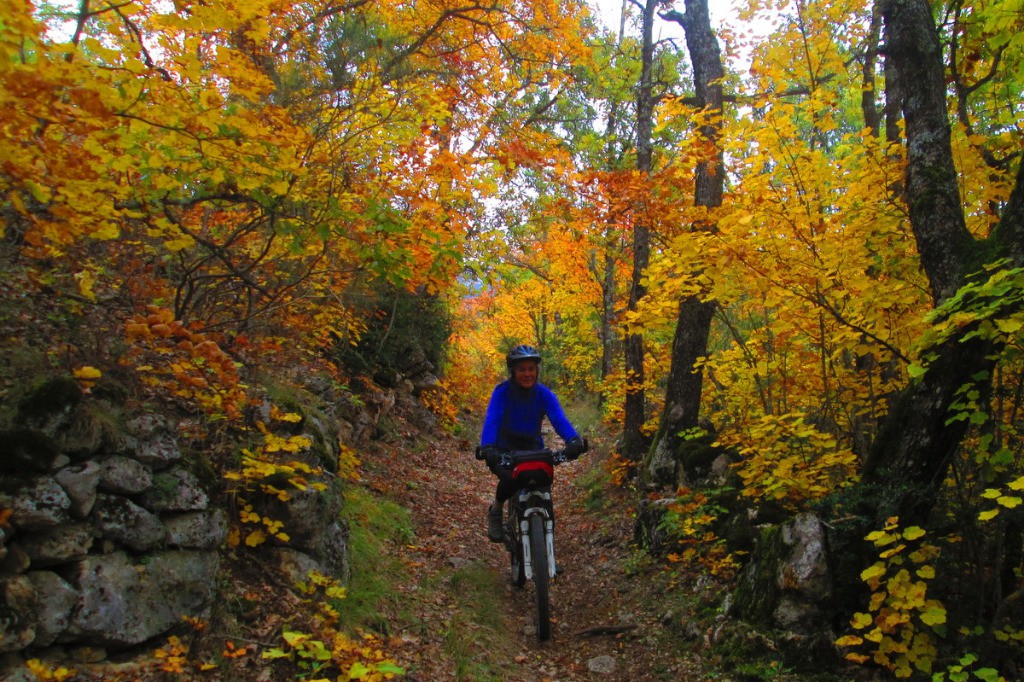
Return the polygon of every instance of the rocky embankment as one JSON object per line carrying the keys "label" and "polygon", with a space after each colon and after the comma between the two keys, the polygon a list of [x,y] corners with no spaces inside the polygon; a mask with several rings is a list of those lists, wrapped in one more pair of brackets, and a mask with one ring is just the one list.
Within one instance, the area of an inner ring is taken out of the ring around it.
{"label": "rocky embankment", "polygon": [[[202,459],[184,454],[178,438],[179,425],[166,415],[144,414],[124,418],[117,407],[84,397],[73,382],[55,381],[41,388],[20,407],[14,426],[0,433],[0,678],[28,658],[53,656],[92,663],[115,652],[162,640],[186,618],[202,619],[215,601],[230,524],[222,482],[201,465]],[[289,544],[270,542],[260,550],[267,563],[293,579],[314,570],[344,578],[347,570],[347,533],[339,521],[341,499],[334,476],[324,472],[320,487],[290,495],[288,501],[264,501],[289,528]]]}

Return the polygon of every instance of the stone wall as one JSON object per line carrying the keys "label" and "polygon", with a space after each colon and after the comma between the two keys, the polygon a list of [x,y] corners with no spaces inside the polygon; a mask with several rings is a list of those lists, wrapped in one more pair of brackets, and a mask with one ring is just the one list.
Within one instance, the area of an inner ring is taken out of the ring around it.
{"label": "stone wall", "polygon": [[0,654],[60,645],[115,649],[129,647],[158,636],[180,623],[183,615],[199,615],[213,600],[219,563],[219,550],[227,536],[228,520],[225,511],[213,507],[197,477],[186,468],[171,423],[157,416],[140,416],[130,421],[115,440],[105,432],[82,433],[81,405],[73,401],[44,416],[20,421],[26,424],[0,434]]}
{"label": "stone wall", "polygon": [[[94,659],[141,644],[160,643],[186,616],[203,619],[216,598],[223,551],[230,527],[227,503],[197,477],[179,446],[177,422],[170,416],[151,414],[123,417],[119,406],[82,394],[74,383],[57,380],[24,398],[8,428],[0,431],[0,678],[24,659],[58,649]],[[287,544],[272,541],[259,548],[260,561],[283,574],[284,582],[305,580],[312,570],[344,580],[348,578],[347,529],[340,519],[341,504],[340,483],[330,474],[322,475],[323,490],[296,491],[287,501],[253,499],[262,513],[284,521],[291,537]],[[339,429],[326,423],[307,422],[305,426],[322,430],[321,440],[334,444],[334,450],[317,455],[336,458]]]}
{"label": "stone wall", "polygon": [[[221,572],[232,568],[221,560],[231,521],[226,504],[192,472],[198,470],[180,448],[177,420],[168,414],[121,415],[123,407],[92,396],[84,396],[73,381],[57,380],[29,394],[0,430],[0,678],[22,669],[23,659],[64,652],[77,659],[100,660],[115,652],[163,643],[185,616],[205,619],[216,599]],[[283,522],[289,536],[287,543],[271,538],[251,554],[258,564],[280,575],[280,586],[305,581],[313,570],[346,583],[349,577],[348,530],[342,520],[342,484],[329,470],[316,479],[325,486],[291,491],[288,500],[255,496],[250,500],[258,513]],[[290,433],[308,435],[314,445],[307,455],[312,466],[336,467],[340,442],[359,447],[382,435],[381,422],[401,403],[405,412],[423,418],[423,428],[432,428],[432,416],[412,397],[415,387],[406,381],[398,389],[373,391],[356,400],[313,382],[306,397],[315,407],[292,406],[304,416]],[[268,403],[251,417],[265,423],[270,420]]]}

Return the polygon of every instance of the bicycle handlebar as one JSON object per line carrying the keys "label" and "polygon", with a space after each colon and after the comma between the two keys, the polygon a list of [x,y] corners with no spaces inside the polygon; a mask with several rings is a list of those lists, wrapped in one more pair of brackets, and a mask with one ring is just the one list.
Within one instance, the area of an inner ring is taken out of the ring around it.
{"label": "bicycle handlebar", "polygon": [[541,457],[545,454],[551,458],[552,464],[556,465],[565,463],[571,460],[565,454],[563,450],[558,450],[542,449],[544,450],[515,451],[505,452],[501,454],[499,461],[500,466],[507,469],[511,469],[517,460],[521,460]]}
{"label": "bicycle handlebar", "polygon": [[[516,462],[532,459],[542,459],[550,458],[552,464],[556,466],[576,459],[565,454],[565,450],[554,450],[546,448],[537,450],[517,450],[501,452],[497,465],[510,470]],[[484,460],[484,455],[482,446],[477,446],[474,453],[477,460]],[[590,450],[584,439],[584,449],[578,456]]]}

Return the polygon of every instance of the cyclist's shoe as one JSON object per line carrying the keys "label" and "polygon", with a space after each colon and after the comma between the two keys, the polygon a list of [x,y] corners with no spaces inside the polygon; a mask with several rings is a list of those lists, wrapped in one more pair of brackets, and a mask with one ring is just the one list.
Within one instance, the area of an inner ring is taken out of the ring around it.
{"label": "cyclist's shoe", "polygon": [[501,506],[493,504],[488,508],[488,537],[491,542],[502,542],[504,538],[504,532],[502,522],[502,510]]}

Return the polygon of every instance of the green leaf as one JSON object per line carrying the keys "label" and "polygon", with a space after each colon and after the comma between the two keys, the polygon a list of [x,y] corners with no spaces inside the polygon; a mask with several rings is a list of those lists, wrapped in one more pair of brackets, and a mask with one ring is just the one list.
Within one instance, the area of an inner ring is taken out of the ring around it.
{"label": "green leaf", "polygon": [[861,580],[866,582],[871,580],[871,579],[880,577],[884,575],[886,571],[885,567],[882,563],[877,563],[872,566],[862,571],[860,575]]}
{"label": "green leaf", "polygon": [[940,606],[933,606],[922,611],[921,615],[921,619],[926,625],[933,626],[939,625],[946,622],[946,610]]}
{"label": "green leaf", "polygon": [[[996,466],[1007,466],[1013,463],[1014,459],[1012,452],[1009,448],[1003,447],[993,454],[991,459],[991,463]],[[1016,490],[1024,489],[1024,485],[1022,488],[1013,488]],[[1012,489],[1013,485],[1011,482],[1010,486]]]}
{"label": "green leaf", "polygon": [[299,645],[310,638],[310,635],[294,631],[285,630],[282,634],[283,639],[291,646],[294,647]]}
{"label": "green leaf", "polygon": [[350,667],[348,675],[348,680],[357,680],[364,679],[371,671],[363,664],[357,661]]}
{"label": "green leaf", "polygon": [[1020,331],[1024,326],[1024,320],[1017,318],[1010,318],[996,321],[996,326],[999,330],[1001,332],[1008,334],[1014,334]]}
{"label": "green leaf", "polygon": [[331,660],[332,656],[332,652],[324,645],[324,643],[318,640],[312,640],[308,647],[310,656],[320,661],[324,661]]}
{"label": "green leaf", "polygon": [[869,613],[858,612],[854,614],[851,620],[851,626],[857,629],[863,629],[872,624],[873,618]]}
{"label": "green leaf", "polygon": [[976,411],[970,415],[970,422],[975,425],[980,425],[984,424],[988,421],[989,417],[987,413],[979,411]]}
{"label": "green leaf", "polygon": [[926,534],[926,531],[919,527],[915,526],[907,527],[903,532],[903,538],[909,541],[912,541],[918,539]]}
{"label": "green leaf", "polygon": [[979,513],[978,517],[980,521],[988,521],[996,517],[999,513],[999,509],[992,509]]}

